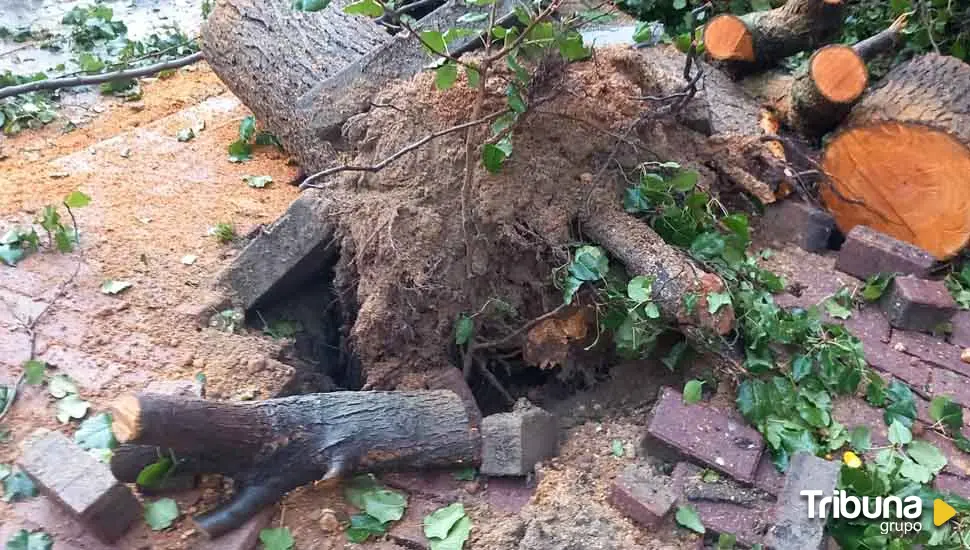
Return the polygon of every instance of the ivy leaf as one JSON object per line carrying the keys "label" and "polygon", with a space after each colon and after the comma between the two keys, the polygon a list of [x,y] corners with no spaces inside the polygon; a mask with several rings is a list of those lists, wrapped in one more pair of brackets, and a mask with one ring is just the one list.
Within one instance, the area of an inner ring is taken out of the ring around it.
{"label": "ivy leaf", "polygon": [[88,205],[91,201],[89,196],[78,190],[73,190],[64,200],[64,204],[70,208],[80,208]]}
{"label": "ivy leaf", "polygon": [[604,278],[609,271],[609,262],[603,249],[597,246],[586,245],[577,249],[573,260],[570,264],[568,268],[570,275],[581,281],[594,281]]}
{"label": "ivy leaf", "polygon": [[510,83],[507,88],[506,92],[508,105],[511,110],[517,113],[523,113],[528,109],[519,89],[515,84]]}
{"label": "ivy leaf", "polygon": [[281,527],[279,528],[265,528],[260,531],[259,538],[263,545],[265,550],[288,550],[292,549],[295,543],[294,539],[288,527]]}
{"label": "ivy leaf", "polygon": [[435,85],[438,90],[446,90],[451,88],[457,80],[458,74],[458,65],[451,61],[449,61],[435,69]]}
{"label": "ivy leaf", "polygon": [[895,276],[890,274],[879,273],[868,278],[862,291],[862,295],[863,299],[869,302],[873,302],[879,300]]}
{"label": "ivy leaf", "polygon": [[688,506],[678,506],[678,507],[675,517],[677,523],[683,527],[684,527],[700,534],[705,534],[706,530],[702,523],[700,518],[696,511],[691,506],[687,505]]}
{"label": "ivy leaf", "polygon": [[237,140],[228,147],[229,160],[234,163],[238,163],[250,160],[252,152],[252,147],[248,142],[241,140]]}
{"label": "ivy leaf", "polygon": [[267,175],[259,176],[245,175],[242,179],[249,187],[256,188],[265,188],[269,184],[273,182],[273,178]]}
{"label": "ivy leaf", "polygon": [[625,452],[623,441],[619,439],[612,439],[610,448],[612,456],[618,458],[622,457]]}
{"label": "ivy leaf", "polygon": [[70,394],[76,394],[79,392],[76,385],[67,375],[61,374],[57,374],[48,380],[48,391],[50,395],[57,399],[61,399]]}
{"label": "ivy leaf", "polygon": [[96,449],[112,449],[117,446],[117,442],[111,429],[111,415],[105,412],[102,412],[83,421],[75,434],[75,442],[85,450]]}
{"label": "ivy leaf", "polygon": [[795,382],[799,382],[812,373],[813,362],[810,356],[799,354],[794,357],[791,364],[792,370],[792,377]]}
{"label": "ivy leaf", "polygon": [[667,181],[668,185],[675,191],[686,193],[692,191],[696,186],[699,179],[699,173],[692,170],[684,170],[679,172],[672,178]]}
{"label": "ivy leaf", "polygon": [[850,440],[850,444],[853,449],[860,452],[865,452],[871,449],[871,436],[869,428],[865,426],[857,426],[851,431]]}
{"label": "ivy leaf", "polygon": [[927,469],[935,475],[941,471],[947,464],[947,459],[938,448],[924,441],[913,441],[906,449],[907,454],[917,463]]}
{"label": "ivy leaf", "polygon": [[325,9],[330,4],[330,0],[293,0],[291,5],[294,10],[308,12],[316,12]]}
{"label": "ivy leaf", "polygon": [[952,431],[957,432],[963,427],[963,411],[961,407],[952,401],[949,397],[943,396],[938,396],[933,398],[930,404],[929,413],[933,421],[939,423]]}
{"label": "ivy leaf", "polygon": [[557,43],[559,51],[563,58],[570,62],[578,61],[589,58],[592,54],[592,50],[584,45],[583,37],[579,32],[571,31],[562,36],[557,36]]}
{"label": "ivy leaf", "polygon": [[385,12],[384,7],[373,0],[360,0],[345,7],[343,11],[348,14],[355,15],[361,15],[374,18],[381,17]]}
{"label": "ivy leaf", "polygon": [[56,417],[60,423],[65,424],[69,423],[71,419],[81,419],[85,417],[88,411],[90,404],[86,401],[82,400],[75,394],[71,394],[59,400],[57,404],[57,412]]}
{"label": "ivy leaf", "polygon": [[446,42],[442,33],[434,30],[424,30],[419,33],[422,39],[423,45],[433,53],[438,54],[446,54],[447,52]]}
{"label": "ivy leaf", "polygon": [[346,531],[346,536],[350,542],[359,543],[365,542],[371,535],[378,536],[386,534],[386,528],[383,523],[369,515],[365,514],[356,514],[350,517],[350,526]]}
{"label": "ivy leaf", "polygon": [[7,542],[5,548],[8,550],[50,550],[53,545],[53,540],[51,536],[45,532],[40,530],[31,532],[24,529],[19,529]]}
{"label": "ivy leaf", "polygon": [[43,383],[47,365],[45,362],[33,359],[25,361],[23,365],[25,380],[26,383],[32,385],[37,385]]}
{"label": "ivy leaf", "polygon": [[8,477],[13,471],[12,467],[9,465],[0,463],[0,481],[2,481]]}
{"label": "ivy leaf", "polygon": [[18,470],[6,477],[3,481],[4,492],[2,500],[7,503],[20,501],[34,497],[38,494],[37,488],[33,482],[24,472]]}
{"label": "ivy leaf", "polygon": [[466,315],[461,314],[455,324],[455,341],[458,346],[465,345],[470,339],[473,333],[474,327],[474,323],[472,319]]}
{"label": "ivy leaf", "polygon": [[472,88],[478,88],[480,83],[480,75],[479,71],[469,66],[465,66],[465,70],[466,76],[468,80],[468,85]]}
{"label": "ivy leaf", "polygon": [[115,295],[131,287],[132,283],[125,281],[106,280],[100,287],[102,294]]}
{"label": "ivy leaf", "polygon": [[688,405],[692,405],[700,401],[702,394],[702,389],[704,381],[694,379],[687,382],[684,387],[683,394],[683,402]]}
{"label": "ivy leaf", "polygon": [[23,249],[17,246],[13,246],[9,244],[0,244],[0,261],[9,266],[13,267],[24,257],[25,253]]}
{"label": "ivy leaf", "polygon": [[730,293],[726,292],[724,293],[711,293],[707,295],[709,313],[715,314],[723,307],[732,305],[732,299]]}
{"label": "ivy leaf", "polygon": [[153,502],[145,503],[144,515],[145,520],[152,530],[159,531],[169,528],[179,516],[179,512],[177,504],[172,498],[164,498]]}
{"label": "ivy leaf", "polygon": [[567,276],[563,282],[563,299],[565,304],[571,304],[574,296],[584,282],[571,276]]}
{"label": "ivy leaf", "polygon": [[654,277],[642,276],[637,276],[630,280],[627,286],[627,294],[629,298],[638,304],[650,301],[652,298],[652,288],[654,281]]}
{"label": "ivy leaf", "polygon": [[478,472],[474,467],[465,467],[457,470],[453,472],[453,476],[455,480],[462,481],[473,481],[477,478]]}
{"label": "ivy leaf", "polygon": [[912,440],[912,434],[909,428],[898,420],[894,418],[888,429],[888,438],[890,442],[896,445],[904,445],[909,444]]}
{"label": "ivy leaf", "polygon": [[136,484],[140,487],[151,488],[157,487],[161,484],[174,468],[174,463],[170,457],[161,457],[156,461],[144,467],[139,473],[136,480]]}
{"label": "ivy leaf", "polygon": [[927,484],[933,477],[930,470],[907,457],[903,456],[902,459],[899,470],[899,475],[920,484]]}
{"label": "ivy leaf", "polygon": [[503,165],[508,156],[505,151],[496,144],[486,143],[482,149],[482,161],[487,170],[491,173],[498,173]]}
{"label": "ivy leaf", "polygon": [[466,515],[463,505],[459,502],[457,502],[436,510],[425,517],[423,523],[423,527],[425,536],[430,539],[445,539],[452,528],[458,521]]}
{"label": "ivy leaf", "polygon": [[362,499],[364,505],[363,509],[366,513],[384,523],[401,519],[403,517],[407,502],[406,497],[401,493],[385,489],[377,489],[363,494]]}
{"label": "ivy leaf", "polygon": [[829,315],[834,318],[843,320],[848,319],[851,315],[851,310],[838,303],[835,299],[830,299],[824,304]]}
{"label": "ivy leaf", "polygon": [[736,546],[736,537],[734,534],[722,533],[718,537],[717,550],[733,550]]}
{"label": "ivy leaf", "polygon": [[885,397],[889,404],[884,411],[884,419],[886,423],[891,425],[894,420],[898,420],[902,424],[907,427],[911,426],[917,415],[916,410],[915,400],[912,392],[908,386],[898,381],[894,380],[885,391]]}
{"label": "ivy leaf", "polygon": [[691,255],[700,260],[709,260],[718,257],[725,250],[726,244],[722,235],[715,232],[708,232],[697,236],[690,244],[690,251]]}
{"label": "ivy leaf", "polygon": [[472,526],[470,518],[466,515],[458,520],[448,533],[444,539],[430,539],[430,550],[461,550],[469,537]]}
{"label": "ivy leaf", "polygon": [[255,126],[256,124],[254,115],[249,115],[241,121],[239,129],[239,137],[242,142],[248,142],[253,136],[255,132]]}
{"label": "ivy leaf", "polygon": [[681,340],[672,346],[668,353],[660,361],[671,371],[675,371],[682,360],[690,349],[686,340]]}

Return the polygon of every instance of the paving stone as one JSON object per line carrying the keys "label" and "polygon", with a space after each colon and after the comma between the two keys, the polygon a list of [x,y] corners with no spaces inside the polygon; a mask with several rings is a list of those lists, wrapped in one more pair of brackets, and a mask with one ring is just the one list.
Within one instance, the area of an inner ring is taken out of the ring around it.
{"label": "paving stone", "polygon": [[453,502],[462,492],[462,482],[455,479],[453,472],[445,471],[409,471],[407,472],[390,472],[381,475],[381,480],[390,487],[401,490],[413,495],[419,495],[430,500]]}
{"label": "paving stone", "polygon": [[[1,522],[0,531],[0,541],[9,540],[9,534],[4,536],[7,525],[16,526],[16,529],[24,528],[29,531],[41,529],[51,535],[55,542],[54,550],[143,550],[151,546],[144,529],[137,526],[129,531],[120,539],[111,543],[102,542],[77,518],[68,513],[64,508],[52,499],[43,494],[11,506],[12,513]],[[19,522],[9,516],[16,516]]]}
{"label": "paving stone", "polygon": [[888,344],[880,342],[864,342],[863,347],[867,363],[878,371],[888,374],[901,380],[917,391],[925,391],[930,382],[930,374],[933,367],[917,358],[895,350]]}
{"label": "paving stone", "polygon": [[954,475],[949,474],[944,472],[939,474],[935,479],[933,485],[936,490],[957,495],[963,498],[970,499],[970,480]]}
{"label": "paving stone", "polygon": [[828,212],[797,200],[784,200],[767,207],[761,222],[762,233],[774,240],[792,243],[807,251],[812,252],[826,250],[835,228],[834,218]]}
{"label": "paving stone", "polygon": [[970,379],[962,375],[943,368],[934,368],[931,373],[930,388],[931,394],[935,396],[940,395],[949,397],[955,402],[965,407],[970,407]]}
{"label": "paving stone", "polygon": [[764,447],[762,436],[754,429],[746,425],[733,409],[728,411],[717,409],[704,404],[685,405],[680,392],[665,386],[661,390],[648,427],[649,436],[672,447],[682,454],[747,483],[753,482]]}
{"label": "paving stone", "polygon": [[932,332],[940,325],[948,321],[957,312],[957,305],[942,281],[934,281],[917,278],[912,276],[902,277],[896,276],[888,292],[882,297],[880,304],[890,324],[895,328]]}
{"label": "paving stone", "polygon": [[198,550],[253,550],[259,542],[259,534],[262,529],[269,527],[276,510],[276,506],[269,506],[251,518],[240,527],[216,539],[202,539],[194,548]]}
{"label": "paving stone", "polygon": [[928,276],[936,260],[927,252],[911,244],[903,242],[865,226],[860,225],[850,230],[839,253],[836,268],[863,280],[880,273],[893,273],[905,275]]}
{"label": "paving stone", "polygon": [[952,441],[938,434],[932,430],[926,429],[918,438],[932,444],[938,448],[947,459],[947,463],[944,472],[961,477],[970,478],[970,455],[956,448]]}
{"label": "paving stone", "polygon": [[774,525],[769,531],[766,540],[768,547],[778,550],[798,549],[803,550],[822,550],[825,546],[825,537],[824,532],[826,520],[817,516],[813,519],[809,519],[806,508],[806,500],[800,493],[806,490],[820,490],[823,496],[828,496],[836,486],[841,468],[840,463],[826,460],[805,452],[800,452],[792,456],[783,491],[779,496]]}
{"label": "paving stone", "polygon": [[141,517],[141,506],[129,489],[114,478],[108,466],[98,461],[60,433],[51,432],[30,443],[18,461],[21,467],[40,487],[43,492],[49,495],[83,523],[101,540],[110,543],[121,537],[135,520]]}
{"label": "paving stone", "polygon": [[949,341],[953,344],[965,348],[970,348],[970,311],[964,310],[959,310],[951,319],[952,332],[949,336]]}
{"label": "paving stone", "polygon": [[507,514],[518,514],[530,501],[535,493],[535,487],[526,478],[490,478],[487,483],[484,497],[490,506]]}
{"label": "paving stone", "polygon": [[970,366],[961,360],[962,349],[946,342],[939,338],[932,335],[912,331],[894,330],[889,345],[895,350],[918,358],[926,362],[948,369],[966,376],[970,376]]}
{"label": "paving stone", "polygon": [[862,309],[853,311],[849,319],[837,321],[862,341],[865,346],[874,345],[878,343],[889,343],[891,334],[891,326],[879,308],[875,305],[868,305]]}
{"label": "paving stone", "polygon": [[689,505],[697,512],[708,532],[716,535],[722,533],[735,534],[738,544],[746,546],[763,543],[765,534],[770,526],[770,521],[775,504],[773,499],[762,491],[743,487],[729,479],[724,478],[711,482],[703,482],[703,469],[693,464],[682,462],[677,464],[672,474],[675,486],[680,488],[679,506]]}
{"label": "paving stone", "polygon": [[624,514],[645,527],[652,528],[662,521],[675,504],[679,496],[672,477],[654,471],[655,469],[651,464],[631,464],[614,481],[609,497],[609,503]]}
{"label": "paving stone", "polygon": [[850,431],[855,428],[861,426],[869,428],[871,436],[871,442],[874,447],[885,446],[889,444],[888,435],[888,429],[885,423],[883,412],[860,399],[848,397],[840,397],[833,400],[832,417],[843,425]]}
{"label": "paving stone", "polygon": [[481,473],[490,476],[524,476],[532,472],[537,463],[555,455],[558,449],[558,422],[556,417],[540,408],[520,402],[513,412],[494,414],[484,418],[482,424],[482,460]]}

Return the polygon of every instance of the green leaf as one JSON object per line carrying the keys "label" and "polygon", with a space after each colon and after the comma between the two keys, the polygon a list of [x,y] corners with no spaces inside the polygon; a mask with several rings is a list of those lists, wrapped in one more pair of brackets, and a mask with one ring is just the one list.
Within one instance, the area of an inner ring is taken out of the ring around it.
{"label": "green leaf", "polygon": [[684,506],[678,506],[678,507],[675,517],[676,522],[681,526],[691,530],[700,534],[704,534],[706,530],[702,523],[698,514],[691,506],[686,505]]}
{"label": "green leaf", "polygon": [[288,527],[281,527],[279,528],[265,528],[260,531],[259,538],[264,547],[264,550],[291,550],[295,543],[294,539]]}
{"label": "green leaf", "polygon": [[479,71],[469,66],[465,66],[465,70],[468,81],[469,87],[477,89],[480,84],[480,75]]}
{"label": "green leaf", "polygon": [[50,550],[53,546],[53,540],[51,536],[45,532],[41,530],[30,532],[24,529],[20,529],[8,540],[5,546],[6,550]]}
{"label": "green leaf", "polygon": [[369,515],[365,514],[356,514],[350,517],[350,526],[346,531],[346,535],[349,541],[356,543],[360,543],[364,542],[370,537],[383,535],[387,529],[383,523]]}
{"label": "green leaf", "polygon": [[451,88],[457,80],[458,74],[458,65],[452,61],[448,61],[435,70],[435,85],[438,90],[446,90]]}
{"label": "green leaf", "polygon": [[256,124],[254,116],[250,115],[241,120],[239,131],[240,142],[248,142],[252,138],[255,132],[255,128]]}
{"label": "green leaf", "polygon": [[482,149],[482,156],[483,164],[490,173],[498,173],[503,165],[508,155],[496,144],[486,143]]}
{"label": "green leaf", "polygon": [[891,424],[896,419],[905,426],[911,426],[917,415],[915,400],[912,392],[908,386],[896,380],[890,383],[885,392],[886,400],[890,403],[885,407],[884,414],[884,418],[887,424]]}
{"label": "green leaf", "polygon": [[183,128],[177,131],[176,137],[178,142],[187,142],[191,140],[196,137],[193,128]]}
{"label": "green leaf", "polygon": [[574,296],[584,282],[571,276],[567,276],[563,282],[563,299],[565,304],[571,304]]}
{"label": "green leaf", "polygon": [[426,49],[429,49],[431,53],[442,54],[448,53],[447,52],[446,42],[442,33],[434,30],[423,30],[419,34]]}
{"label": "green leaf", "polygon": [[699,173],[692,170],[679,171],[673,178],[667,180],[668,185],[675,191],[686,193],[692,191],[696,186],[699,179]]}
{"label": "green leaf", "polygon": [[864,300],[871,302],[879,300],[894,277],[892,274],[887,274],[879,273],[868,278],[861,294]]}
{"label": "green leaf", "polygon": [[691,243],[690,250],[691,255],[700,260],[710,260],[719,256],[724,252],[726,244],[723,236],[715,232],[709,232],[698,235]]}
{"label": "green leaf", "polygon": [[172,498],[164,498],[153,502],[149,502],[145,504],[144,513],[145,520],[152,530],[159,531],[169,528],[179,516],[179,512],[177,504]]}
{"label": "green leaf", "polygon": [[24,472],[18,470],[8,476],[3,481],[4,493],[2,499],[5,502],[16,502],[37,496],[38,492],[34,483]]}
{"label": "green leaf", "polygon": [[899,475],[920,484],[926,484],[932,480],[932,472],[927,468],[904,456],[902,459],[899,470]]}
{"label": "green leaf", "polygon": [[708,305],[708,313],[715,314],[723,307],[732,305],[732,299],[730,293],[726,292],[724,293],[710,293],[707,295]]}
{"label": "green leaf", "polygon": [[252,146],[244,140],[238,140],[229,145],[228,151],[230,162],[237,163],[249,160],[251,159],[252,150]]}
{"label": "green leaf", "polygon": [[792,369],[792,377],[795,382],[799,382],[812,373],[813,362],[812,358],[804,354],[800,354],[793,357],[791,365]]}
{"label": "green leaf", "polygon": [[430,550],[461,550],[469,537],[472,526],[471,520],[466,514],[456,522],[444,539],[430,539]]}
{"label": "green leaf", "polygon": [[612,439],[611,442],[611,453],[613,457],[619,458],[623,456],[625,452],[623,441],[619,439]]}
{"label": "green leaf", "polygon": [[909,428],[898,420],[894,419],[888,429],[888,438],[890,442],[896,445],[904,445],[909,444],[912,440],[912,435]]}
{"label": "green leaf", "polygon": [[473,481],[477,478],[478,472],[474,467],[466,467],[454,471],[453,474],[454,479],[461,481]]}
{"label": "green leaf", "polygon": [[690,348],[686,340],[681,340],[672,346],[668,353],[660,361],[671,371],[675,371],[683,359],[687,354],[689,352]]}
{"label": "green leaf", "polygon": [[507,97],[507,104],[511,110],[517,113],[523,113],[528,109],[519,89],[515,84],[509,83],[506,93]]}
{"label": "green leaf", "polygon": [[718,537],[717,550],[733,550],[736,546],[736,537],[734,534],[722,533]]}
{"label": "green leaf", "polygon": [[871,436],[869,428],[865,426],[858,426],[852,429],[850,437],[850,444],[853,450],[860,452],[868,452],[871,448]]}
{"label": "green leaf", "polygon": [[571,31],[564,35],[557,36],[557,43],[559,51],[563,58],[570,62],[578,61],[586,59],[590,57],[592,53],[591,49],[585,46],[583,37],[579,32]]}
{"label": "green leaf", "polygon": [[430,539],[445,539],[450,531],[459,520],[466,516],[462,503],[457,502],[438,509],[426,516],[423,522],[423,527],[425,536]]}
{"label": "green leaf", "polygon": [[50,395],[58,399],[64,398],[67,395],[80,393],[76,385],[67,375],[61,374],[57,374],[50,378],[48,382],[48,391]]}
{"label": "green leaf", "polygon": [[360,0],[346,6],[343,11],[348,14],[355,15],[361,15],[375,18],[383,16],[385,12],[385,8],[374,0]]}
{"label": "green leaf", "polygon": [[106,280],[101,286],[101,292],[110,295],[115,295],[131,287],[132,283],[125,281]]}
{"label": "green leaf", "polygon": [[249,187],[256,188],[265,188],[269,184],[273,182],[273,178],[267,175],[259,176],[245,175],[242,179]]}
{"label": "green leaf", "polygon": [[483,21],[489,18],[489,12],[482,12],[478,13],[472,12],[468,12],[463,15],[457,19],[457,23],[474,23]]}
{"label": "green leaf", "polygon": [[89,196],[78,190],[73,190],[64,200],[64,204],[70,208],[80,208],[86,206],[91,203],[91,198]]}
{"label": "green leaf", "polygon": [[26,383],[32,385],[37,385],[43,383],[47,366],[45,362],[34,359],[25,361],[23,365],[25,380]]}
{"label": "green leaf", "polygon": [[65,424],[69,423],[71,419],[81,419],[85,417],[88,411],[90,404],[86,401],[81,400],[76,394],[71,394],[59,400],[57,404],[57,412],[56,417],[60,423]]}
{"label": "green leaf", "polygon": [[407,506],[407,498],[401,493],[385,489],[376,489],[364,493],[361,498],[364,505],[363,510],[368,514],[384,523],[401,519]]}
{"label": "green leaf", "polygon": [[677,10],[683,10],[687,5],[687,0],[673,0],[672,7]]}
{"label": "green leaf", "polygon": [[650,301],[652,300],[652,288],[654,281],[654,277],[642,276],[637,276],[630,280],[627,286],[627,294],[630,299],[638,304]]}
{"label": "green leaf", "polygon": [[570,275],[581,281],[594,281],[604,278],[609,271],[609,262],[603,249],[597,246],[586,245],[578,248],[573,259],[568,268]]}
{"label": "green leaf", "polygon": [[683,400],[685,404],[692,405],[700,401],[702,394],[702,389],[704,381],[694,379],[687,382],[684,387],[683,394]]}
{"label": "green leaf", "polygon": [[838,303],[835,299],[830,299],[825,302],[826,309],[829,315],[834,318],[843,320],[848,319],[851,315],[851,310]]}
{"label": "green leaf", "polygon": [[102,412],[83,421],[75,434],[75,442],[85,450],[96,449],[112,449],[117,446],[117,442],[111,430],[111,417],[107,412]]}
{"label": "green leaf", "polygon": [[927,469],[935,475],[941,471],[947,464],[947,459],[938,448],[924,441],[913,441],[906,449],[907,453],[914,461]]}
{"label": "green leaf", "polygon": [[455,324],[455,341],[458,346],[465,345],[470,339],[474,330],[474,323],[472,319],[465,314],[460,315]]}
{"label": "green leaf", "polygon": [[9,465],[0,463],[0,481],[2,481],[8,477],[13,471],[12,467]]}
{"label": "green leaf", "polygon": [[6,244],[0,244],[0,261],[9,266],[14,267],[25,255],[24,250],[19,247]]}
{"label": "green leaf", "polygon": [[175,465],[173,461],[170,457],[161,457],[156,461],[144,467],[139,473],[136,480],[136,484],[140,487],[150,488],[156,488],[167,478],[174,469]]}
{"label": "green leaf", "polygon": [[946,396],[935,396],[930,403],[929,413],[932,420],[946,427],[950,430],[956,432],[960,430],[963,426],[963,411],[961,407]]}

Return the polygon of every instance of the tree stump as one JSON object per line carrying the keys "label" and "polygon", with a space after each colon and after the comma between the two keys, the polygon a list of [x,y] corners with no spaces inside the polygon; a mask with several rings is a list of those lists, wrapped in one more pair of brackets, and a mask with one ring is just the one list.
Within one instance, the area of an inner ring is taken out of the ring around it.
{"label": "tree stump", "polygon": [[931,54],[922,56],[896,68],[852,110],[845,128],[830,141],[824,152],[823,166],[831,181],[831,188],[823,188],[823,197],[842,231],[847,232],[857,225],[865,225],[923,248],[939,259],[950,258],[964,248],[970,238],[970,79],[970,66],[953,57]]}

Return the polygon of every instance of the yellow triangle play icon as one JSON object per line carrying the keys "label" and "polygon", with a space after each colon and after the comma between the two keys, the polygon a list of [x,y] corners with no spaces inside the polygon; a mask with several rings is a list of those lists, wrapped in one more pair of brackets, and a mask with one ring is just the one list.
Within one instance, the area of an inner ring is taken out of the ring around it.
{"label": "yellow triangle play icon", "polygon": [[956,515],[956,510],[951,506],[939,498],[934,501],[933,512],[934,526],[940,526],[952,518]]}

